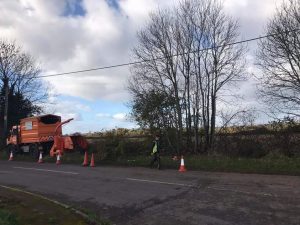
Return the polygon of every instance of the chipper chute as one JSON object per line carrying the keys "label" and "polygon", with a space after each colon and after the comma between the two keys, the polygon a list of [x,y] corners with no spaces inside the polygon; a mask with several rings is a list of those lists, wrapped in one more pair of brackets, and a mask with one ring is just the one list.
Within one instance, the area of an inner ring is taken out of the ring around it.
{"label": "chipper chute", "polygon": [[58,131],[60,127],[74,119],[72,118],[58,124],[58,125],[55,130],[54,142],[52,147],[50,151],[50,156],[52,157],[58,154],[63,155],[65,151],[72,151],[77,150],[83,153],[87,150],[88,146],[88,144],[86,140],[83,136],[79,134],[69,135],[64,136],[60,135]]}

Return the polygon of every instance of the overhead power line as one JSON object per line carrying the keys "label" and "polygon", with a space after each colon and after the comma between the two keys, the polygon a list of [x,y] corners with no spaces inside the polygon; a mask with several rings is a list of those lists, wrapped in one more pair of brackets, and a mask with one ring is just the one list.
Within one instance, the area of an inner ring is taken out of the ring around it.
{"label": "overhead power line", "polygon": [[203,48],[198,50],[186,52],[181,53],[168,56],[160,57],[155,58],[151,59],[137,61],[125,63],[99,67],[86,69],[73,71],[67,72],[44,75],[36,77],[37,78],[44,78],[51,77],[62,76],[87,72],[96,71],[102,70],[115,68],[129,66],[148,62],[153,61],[170,58],[183,55],[210,50],[224,47],[229,46],[245,43],[255,41],[266,38],[278,35],[284,33],[288,33],[300,31],[299,27],[298,29],[293,30],[271,34],[266,35],[244,40],[239,41],[227,44],[217,46],[213,47]]}

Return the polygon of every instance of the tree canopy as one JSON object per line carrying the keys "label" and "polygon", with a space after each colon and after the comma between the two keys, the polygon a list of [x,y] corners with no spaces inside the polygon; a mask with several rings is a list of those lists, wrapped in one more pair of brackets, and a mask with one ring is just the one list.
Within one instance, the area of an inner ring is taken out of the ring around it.
{"label": "tree canopy", "polygon": [[[207,151],[213,146],[218,105],[222,100],[221,95],[228,91],[232,94],[232,85],[244,78],[244,57],[245,49],[243,45],[229,45],[237,40],[239,36],[238,27],[238,22],[225,14],[222,4],[216,0],[194,0],[190,1],[182,1],[177,8],[162,10],[152,13],[148,25],[138,33],[138,43],[133,50],[135,60],[145,62],[132,66],[132,76],[129,82],[129,88],[133,97],[133,110],[144,109],[143,114],[149,117],[138,117],[142,114],[133,113],[138,121],[145,118],[148,124],[160,125],[160,129],[166,129],[172,128],[176,130],[176,144],[178,153],[184,148],[188,150],[193,148],[195,152]],[[157,101],[157,97],[163,97],[170,100]],[[204,129],[204,138],[200,137],[200,129]],[[141,95],[151,99],[150,101],[142,100]],[[157,123],[158,119],[165,122]],[[152,119],[151,124],[148,120]],[[156,104],[152,105],[154,100]]]}
{"label": "tree canopy", "polygon": [[261,83],[260,88],[260,92],[265,101],[273,110],[293,115],[300,116],[299,109],[300,111],[300,32],[300,0],[290,0],[282,4],[281,8],[278,8],[274,17],[269,22],[266,28],[266,34],[270,36],[262,40],[259,45],[260,48],[258,54],[258,64],[263,73],[260,79]]}
{"label": "tree canopy", "polygon": [[[1,89],[0,98],[0,125],[3,130],[4,123],[3,119],[5,114],[5,108],[6,90],[8,90],[7,95],[8,99],[7,118],[8,128],[14,124],[18,123],[19,119],[32,115],[32,114],[41,112],[43,103],[47,100],[48,94],[47,89],[45,84],[38,76],[41,70],[35,59],[31,55],[27,53],[19,46],[15,42],[11,42],[0,38],[0,91]],[[1,132],[2,136],[3,132]]]}

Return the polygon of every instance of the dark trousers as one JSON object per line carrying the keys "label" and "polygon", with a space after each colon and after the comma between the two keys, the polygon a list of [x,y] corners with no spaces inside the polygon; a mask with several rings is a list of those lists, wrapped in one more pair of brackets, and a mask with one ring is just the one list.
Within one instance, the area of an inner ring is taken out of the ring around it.
{"label": "dark trousers", "polygon": [[158,153],[154,153],[156,154],[153,154],[152,161],[151,159],[150,167],[153,167],[155,162],[157,162],[157,168],[160,169],[161,168],[160,157]]}

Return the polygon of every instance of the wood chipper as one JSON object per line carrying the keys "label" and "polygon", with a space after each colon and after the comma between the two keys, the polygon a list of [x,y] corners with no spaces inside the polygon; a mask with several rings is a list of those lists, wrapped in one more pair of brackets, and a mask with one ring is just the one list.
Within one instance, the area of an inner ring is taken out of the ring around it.
{"label": "wood chipper", "polygon": [[62,135],[62,125],[63,125],[71,121],[71,119],[61,122],[61,117],[56,115],[47,114],[47,115],[31,117],[20,120],[20,124],[12,127],[10,134],[7,140],[7,148],[8,152],[12,151],[16,154],[20,154],[27,153],[38,159],[39,152],[43,152],[43,154],[49,154],[53,156],[58,153],[58,151],[62,154],[69,151],[79,151],[83,153],[87,150],[88,146],[86,139],[82,136],[78,134],[74,135]]}

